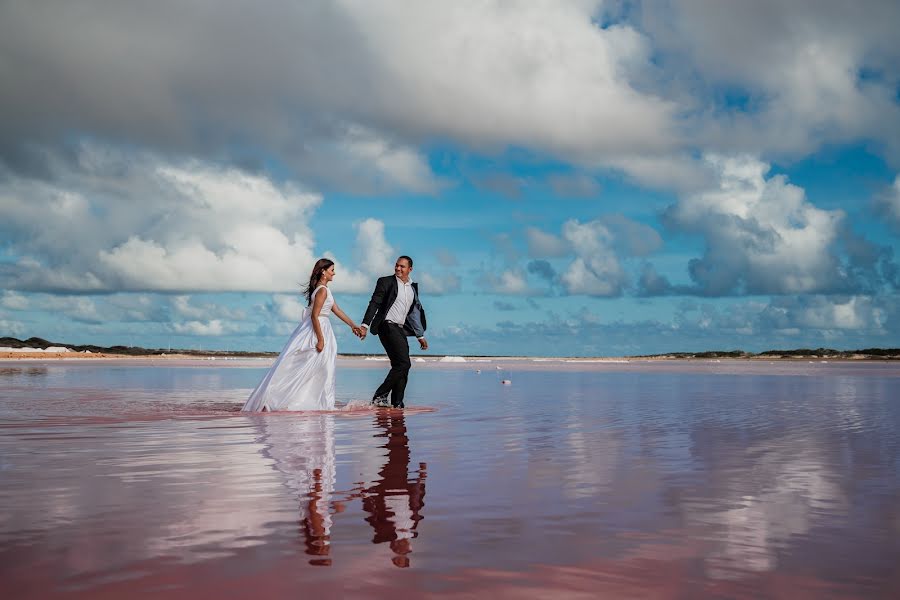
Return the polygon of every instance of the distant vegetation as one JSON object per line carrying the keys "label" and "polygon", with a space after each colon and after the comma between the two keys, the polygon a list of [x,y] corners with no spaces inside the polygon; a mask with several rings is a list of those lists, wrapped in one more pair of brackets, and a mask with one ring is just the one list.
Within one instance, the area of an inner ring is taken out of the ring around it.
{"label": "distant vegetation", "polygon": [[21,348],[30,348],[67,347],[78,352],[85,352],[133,356],[157,356],[171,354],[198,356],[265,357],[277,356],[278,352],[259,352],[181,349],[149,349],[140,347],[115,345],[117,346],[104,347],[93,345],[75,345],[57,342],[52,342],[36,337],[31,337],[24,341],[9,337],[1,337],[0,342],[0,347]]}
{"label": "distant vegetation", "polygon": [[[740,350],[722,351],[682,352],[635,356],[639,358],[710,359],[715,358],[782,358],[786,359],[795,358],[873,359],[880,360],[900,360],[900,348],[871,348],[856,350],[839,350],[828,348],[811,349],[771,350],[758,353],[745,352]],[[0,347],[27,348],[67,347],[78,352],[88,351],[95,353],[136,356],[149,356],[171,354],[194,356],[266,357],[277,356],[278,352],[175,349],[150,349],[139,347],[117,345],[108,347],[92,345],[75,345],[57,342],[52,342],[36,337],[20,340],[10,337],[0,337]]]}
{"label": "distant vegetation", "polygon": [[642,358],[682,358],[686,359],[693,358],[824,358],[847,359],[872,359],[895,360],[900,359],[900,348],[871,348],[855,350],[839,350],[828,348],[811,349],[803,348],[790,350],[769,350],[758,353],[752,353],[739,350],[728,351],[680,352],[642,356]]}

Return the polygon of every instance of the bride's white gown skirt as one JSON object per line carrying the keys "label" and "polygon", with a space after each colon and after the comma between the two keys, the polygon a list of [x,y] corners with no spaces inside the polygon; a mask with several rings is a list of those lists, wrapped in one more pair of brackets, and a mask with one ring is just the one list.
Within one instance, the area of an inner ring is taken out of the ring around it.
{"label": "bride's white gown skirt", "polygon": [[316,337],[308,308],[302,319],[277,359],[248,399],[241,411],[252,412],[265,410],[281,411],[333,410],[335,406],[335,379],[336,341],[328,316],[320,315],[319,320],[325,341],[324,350],[320,353],[316,351]]}

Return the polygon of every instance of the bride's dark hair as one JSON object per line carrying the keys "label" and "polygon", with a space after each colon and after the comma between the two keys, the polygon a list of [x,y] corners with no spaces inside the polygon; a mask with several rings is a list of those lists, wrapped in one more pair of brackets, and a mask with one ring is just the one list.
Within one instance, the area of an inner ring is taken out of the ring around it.
{"label": "bride's dark hair", "polygon": [[306,297],[308,306],[311,306],[312,302],[312,293],[316,288],[323,272],[335,264],[332,260],[325,258],[320,258],[315,264],[312,270],[308,285],[304,290],[304,294]]}

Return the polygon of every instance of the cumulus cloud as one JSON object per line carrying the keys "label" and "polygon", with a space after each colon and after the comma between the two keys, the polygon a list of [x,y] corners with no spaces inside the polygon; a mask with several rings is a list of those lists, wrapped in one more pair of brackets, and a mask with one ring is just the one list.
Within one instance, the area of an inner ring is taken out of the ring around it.
{"label": "cumulus cloud", "polygon": [[[890,0],[874,0],[861,7],[837,1],[804,0],[789,2],[770,0],[749,3],[736,0],[717,2],[714,7],[702,0],[662,1],[646,2],[636,14],[637,27],[654,40],[663,68],[671,74],[681,72],[682,77],[671,77],[672,82],[691,82],[669,91],[669,96],[697,98],[683,101],[697,107],[695,123],[702,132],[697,142],[715,145],[721,150],[761,153],[804,153],[824,144],[859,139],[876,139],[885,144],[894,161],[900,160],[900,116],[895,90],[900,80],[900,56],[894,24],[900,21],[900,5]],[[711,106],[700,98],[714,99]]]}
{"label": "cumulus cloud", "polygon": [[178,296],[171,298],[172,315],[177,318],[197,320],[209,320],[213,318],[222,318],[232,320],[239,320],[243,319],[247,316],[243,310],[230,308],[214,302],[209,302],[195,303],[191,296]]}
{"label": "cumulus cloud", "polygon": [[704,301],[689,300],[683,303],[672,320],[661,321],[652,319],[631,321],[611,320],[606,313],[582,309],[566,314],[552,314],[544,320],[515,322],[504,321],[493,327],[459,323],[436,331],[442,346],[453,352],[462,352],[476,345],[484,354],[508,352],[511,347],[524,354],[541,355],[570,353],[571,337],[577,335],[583,355],[605,356],[662,353],[676,351],[734,350],[739,349],[756,352],[780,348],[817,347],[827,346],[842,349],[853,349],[877,346],[890,346],[900,332],[900,298],[896,294],[888,296],[781,296],[768,301],[753,300],[734,302],[724,307]]}
{"label": "cumulus cloud", "polygon": [[897,298],[890,296],[849,295],[845,296],[801,295],[797,296],[779,296],[766,301],[751,300],[734,304],[725,309],[708,303],[685,303],[679,309],[674,322],[681,331],[716,332],[725,335],[734,335],[736,340],[761,339],[793,346],[800,344],[824,345],[830,343],[845,347],[858,347],[874,337],[887,339],[900,325],[900,312],[894,306]]}
{"label": "cumulus cloud", "polygon": [[637,294],[640,296],[650,296],[663,295],[673,291],[673,287],[666,276],[659,273],[651,263],[643,263],[637,285]]}
{"label": "cumulus cloud", "polygon": [[322,198],[289,185],[279,187],[265,177],[194,161],[181,165],[165,161],[153,155],[118,152],[109,147],[86,144],[77,147],[73,160],[51,157],[53,180],[45,181],[8,173],[0,181],[0,229],[18,260],[3,271],[3,286],[10,289],[84,292],[135,291],[277,291],[292,288],[298,279],[297,265],[312,264],[314,239],[307,222]]}
{"label": "cumulus cloud", "polygon": [[[528,263],[526,271],[548,282],[561,284],[567,293],[597,296],[620,296],[630,283],[620,260],[626,257],[644,257],[658,250],[662,245],[662,237],[655,229],[619,214],[609,214],[584,223],[574,219],[564,222],[559,236],[532,227],[526,228],[525,234],[530,256],[537,258]],[[545,258],[559,258],[574,257],[559,277],[556,268]]]}
{"label": "cumulus cloud", "polygon": [[27,331],[26,327],[22,322],[5,319],[0,319],[0,331],[2,331],[4,337],[13,337],[21,339],[25,337]]}
{"label": "cumulus cloud", "polygon": [[895,178],[892,185],[876,197],[876,208],[880,214],[884,215],[887,219],[896,229],[900,230],[900,173]]}
{"label": "cumulus cloud", "polygon": [[652,42],[627,23],[601,28],[595,23],[600,2],[514,2],[320,3],[268,2],[250,15],[237,0],[188,7],[163,0],[136,12],[129,3],[115,5],[89,0],[79,3],[5,3],[0,10],[0,47],[9,64],[0,74],[0,85],[7,92],[0,106],[0,150],[12,165],[24,156],[28,142],[54,142],[74,131],[89,131],[100,137],[208,157],[247,158],[247,147],[264,148],[306,181],[379,189],[383,184],[428,193],[441,187],[416,146],[424,139],[445,138],[475,149],[532,148],[592,165],[605,164],[611,157],[665,153],[677,142],[676,119],[680,108],[643,85],[652,66]]}
{"label": "cumulus cloud", "polygon": [[843,212],[819,209],[807,201],[803,190],[787,182],[784,176],[765,178],[770,166],[750,156],[729,157],[708,155],[707,160],[718,172],[717,188],[686,196],[668,211],[667,220],[673,227],[703,235],[707,246],[704,257],[690,260],[689,271],[699,293],[710,295],[749,294],[782,294],[839,291],[847,287],[846,274],[835,254],[835,246],[844,216]]}
{"label": "cumulus cloud", "polygon": [[[439,139],[486,154],[521,147],[587,168],[617,168],[642,182],[688,189],[703,180],[702,165],[693,158],[698,147],[769,155],[809,151],[823,144],[872,139],[882,143],[894,161],[900,161],[900,112],[896,96],[900,59],[894,24],[900,20],[900,8],[893,0],[870,0],[863,11],[850,3],[828,0],[724,2],[649,0],[638,4],[613,1],[415,2],[267,2],[249,14],[238,0],[186,5],[163,0],[135,9],[132,2],[11,2],[0,4],[0,50],[7,66],[0,73],[0,156],[18,169],[41,169],[41,158],[29,152],[35,145],[54,144],[76,132],[133,145],[245,165],[264,162],[249,149],[259,149],[304,181],[374,191],[397,188],[432,194],[444,185],[430,169],[422,144]],[[549,182],[563,193],[595,195],[589,177]]]}
{"label": "cumulus cloud", "polygon": [[357,263],[364,272],[370,274],[381,274],[393,272],[396,253],[393,247],[387,242],[384,232],[384,222],[369,217],[356,225],[357,235],[355,254]]}
{"label": "cumulus cloud", "polygon": [[484,276],[484,282],[489,290],[494,293],[500,294],[521,295],[531,293],[525,274],[519,269],[506,269],[497,274],[489,273]]}
{"label": "cumulus cloud", "polygon": [[274,304],[275,312],[279,320],[295,323],[300,321],[306,307],[305,303],[301,302],[298,295],[291,295],[275,294],[272,298]]}
{"label": "cumulus cloud", "polygon": [[10,310],[21,311],[28,310],[29,306],[28,300],[24,295],[11,291],[5,291],[0,298],[0,307],[2,307]]}
{"label": "cumulus cloud", "polygon": [[[374,131],[355,126],[350,128],[337,142],[333,158],[336,163],[341,165],[340,169],[335,168],[334,164],[321,166],[320,171],[325,174],[333,173],[337,176],[342,177],[370,186],[371,191],[391,191],[397,188],[419,193],[435,193],[446,184],[434,175],[431,171],[426,158],[422,153],[406,144],[390,140]],[[365,192],[367,189],[357,187],[357,191]],[[340,185],[340,183],[332,180],[331,185]],[[326,152],[319,156],[326,157],[330,154]]]}
{"label": "cumulus cloud", "polygon": [[172,323],[171,327],[174,332],[183,335],[206,336],[220,336],[235,329],[232,326],[218,319],[215,319],[207,322],[195,321],[180,322]]}
{"label": "cumulus cloud", "polygon": [[457,293],[461,291],[461,280],[458,275],[451,273],[444,273],[439,276],[427,273],[416,274],[415,280],[419,283],[420,289],[423,294],[436,295],[443,295]]}
{"label": "cumulus cloud", "polygon": [[897,311],[889,309],[885,304],[886,299],[868,296],[847,296],[827,297],[814,295],[778,299],[774,299],[759,314],[760,327],[776,329],[813,329],[827,332],[840,331],[867,331],[877,335],[884,335],[889,318]]}
{"label": "cumulus cloud", "polygon": [[576,220],[570,220],[563,225],[562,236],[571,246],[576,256],[574,260],[562,274],[560,279],[567,292],[571,294],[584,294],[594,296],[620,296],[627,281],[627,277],[613,248],[613,237],[608,228],[599,221],[581,223]]}
{"label": "cumulus cloud", "polygon": [[644,257],[656,251],[662,247],[663,241],[659,233],[653,228],[645,224],[637,222],[620,214],[605,215],[600,220],[609,231],[613,234],[614,244],[617,250],[622,254],[629,256]]}
{"label": "cumulus cloud", "polygon": [[557,274],[556,270],[553,267],[547,260],[531,260],[527,265],[527,271],[549,282],[555,281]]}

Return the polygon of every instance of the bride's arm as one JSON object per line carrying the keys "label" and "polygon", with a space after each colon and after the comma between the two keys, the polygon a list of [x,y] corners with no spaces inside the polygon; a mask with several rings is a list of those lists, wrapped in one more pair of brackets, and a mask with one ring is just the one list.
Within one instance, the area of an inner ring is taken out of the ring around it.
{"label": "bride's arm", "polygon": [[317,352],[322,352],[325,344],[324,337],[319,320],[320,313],[327,295],[327,290],[323,286],[316,294],[313,300],[313,304],[311,314],[312,325],[316,335],[317,341],[316,348]]}
{"label": "bride's arm", "polygon": [[355,323],[342,311],[335,302],[332,306],[332,312],[342,321],[353,329],[357,327]]}

